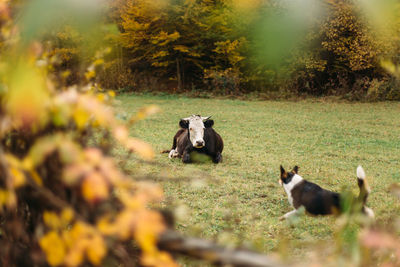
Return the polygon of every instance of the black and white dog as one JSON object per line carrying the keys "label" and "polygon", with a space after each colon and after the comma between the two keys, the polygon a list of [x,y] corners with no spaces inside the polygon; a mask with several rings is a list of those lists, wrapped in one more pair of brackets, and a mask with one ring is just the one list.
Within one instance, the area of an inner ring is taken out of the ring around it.
{"label": "black and white dog", "polygon": [[[294,208],[294,210],[287,213],[279,218],[282,220],[286,219],[295,214],[300,207],[304,207],[307,214],[318,215],[340,214],[342,211],[342,196],[341,194],[324,189],[317,185],[302,178],[298,173],[299,166],[295,166],[291,172],[286,172],[284,168],[280,165],[280,178],[279,182],[283,187],[288,196],[289,202]],[[357,176],[358,186],[361,190],[357,199],[362,205],[362,212],[373,219],[375,213],[365,205],[370,190],[365,177],[366,177],[365,173],[362,167],[358,165],[357,172]]]}

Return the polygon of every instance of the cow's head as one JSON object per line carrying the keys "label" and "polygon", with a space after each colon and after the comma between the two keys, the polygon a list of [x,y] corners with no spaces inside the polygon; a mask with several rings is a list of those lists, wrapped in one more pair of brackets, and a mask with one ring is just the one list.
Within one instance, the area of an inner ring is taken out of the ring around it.
{"label": "cow's head", "polygon": [[214,123],[214,121],[208,119],[212,116],[204,117],[203,117],[199,115],[192,115],[192,116],[185,118],[181,119],[179,124],[180,126],[181,127],[189,130],[189,138],[193,146],[197,148],[201,148],[205,146],[204,135],[204,129],[207,128],[211,128]]}

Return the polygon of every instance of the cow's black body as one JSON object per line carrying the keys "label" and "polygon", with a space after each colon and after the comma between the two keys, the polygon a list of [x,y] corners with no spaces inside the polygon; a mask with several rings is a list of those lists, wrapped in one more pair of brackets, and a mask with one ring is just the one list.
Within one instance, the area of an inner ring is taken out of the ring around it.
{"label": "cow's black body", "polygon": [[[204,137],[205,146],[201,148],[194,147],[189,138],[189,130],[186,128],[180,128],[174,137],[172,149],[176,150],[184,163],[190,163],[191,161],[190,153],[194,151],[204,154],[209,155],[212,159],[214,163],[218,163],[222,161],[222,153],[224,145],[221,136],[211,127],[213,123],[212,119],[205,122]],[[181,127],[185,125],[180,124]]]}

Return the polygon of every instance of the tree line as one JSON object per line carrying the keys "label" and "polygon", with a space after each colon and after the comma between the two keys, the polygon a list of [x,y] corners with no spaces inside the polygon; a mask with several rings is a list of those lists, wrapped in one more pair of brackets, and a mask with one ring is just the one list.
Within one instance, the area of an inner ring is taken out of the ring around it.
{"label": "tree line", "polygon": [[[372,13],[359,1],[342,0],[306,1],[301,3],[297,1],[229,0],[176,0],[172,1],[162,0],[119,0],[109,3],[104,15],[104,33],[101,45],[111,47],[111,52],[106,56],[102,70],[97,75],[96,79],[104,88],[129,91],[162,91],[171,92],[200,91],[225,95],[241,95],[254,92],[262,94],[279,96],[292,95],[337,95],[352,99],[389,100],[399,99],[398,81],[386,68],[397,65],[399,50],[399,34],[397,4],[378,13],[383,19]],[[58,41],[53,44],[65,54],[61,65],[69,68],[77,64],[79,37],[66,30],[50,37]]]}

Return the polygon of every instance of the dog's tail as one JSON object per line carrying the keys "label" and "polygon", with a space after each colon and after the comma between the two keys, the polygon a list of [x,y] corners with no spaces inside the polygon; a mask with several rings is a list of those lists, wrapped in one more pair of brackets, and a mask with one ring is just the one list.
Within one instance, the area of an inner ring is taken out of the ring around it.
{"label": "dog's tail", "polygon": [[364,169],[360,166],[358,166],[357,169],[357,180],[360,191],[358,198],[361,203],[362,203],[363,207],[363,212],[369,216],[374,218],[374,214],[372,210],[366,206],[367,199],[370,192],[370,188],[366,179],[366,175]]}
{"label": "dog's tail", "polygon": [[163,150],[160,152],[162,154],[164,153],[168,153],[172,150]]}

